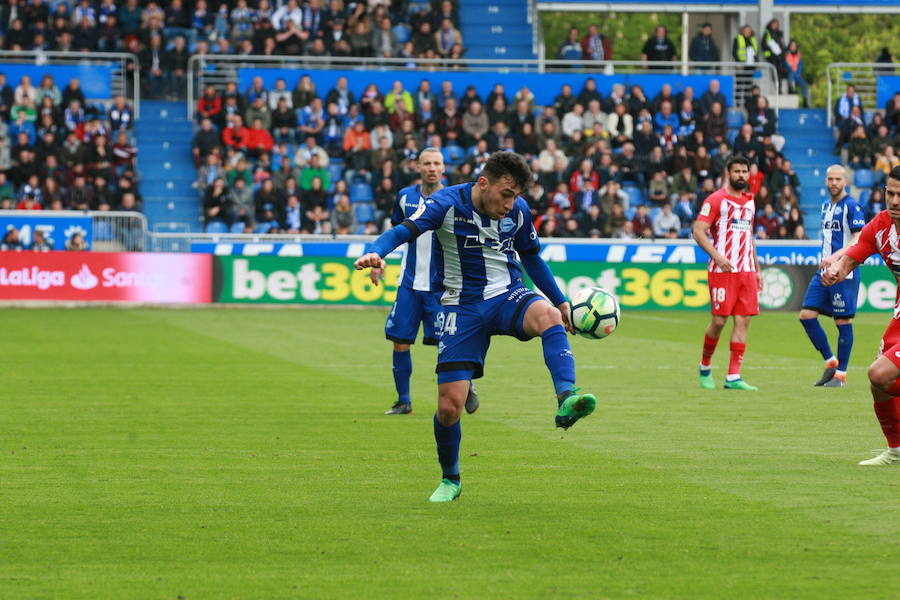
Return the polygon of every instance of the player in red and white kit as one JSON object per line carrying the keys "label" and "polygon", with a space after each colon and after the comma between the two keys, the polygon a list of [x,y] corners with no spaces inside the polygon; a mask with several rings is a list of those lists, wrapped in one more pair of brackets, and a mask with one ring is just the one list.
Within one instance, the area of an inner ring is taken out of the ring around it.
{"label": "player in red and white kit", "polygon": [[[900,288],[898,288],[893,317],[882,338],[877,359],[870,365],[868,372],[874,404],[874,410],[889,447],[874,458],[862,461],[858,464],[868,466],[900,465]],[[823,284],[829,286],[841,281],[867,258],[878,253],[896,278],[900,282],[900,166],[893,168],[888,177],[885,189],[885,200],[887,208],[863,228],[857,241],[846,249],[844,255],[835,260],[831,259],[820,277]]]}
{"label": "player in red and white kit", "polygon": [[753,195],[747,191],[749,176],[749,160],[736,155],[726,163],[726,186],[710,195],[704,202],[693,226],[693,238],[710,257],[708,265],[708,281],[710,294],[712,317],[705,334],[700,369],[700,384],[702,388],[715,389],[715,383],[711,373],[711,359],[722,331],[730,315],[734,321],[730,344],[730,359],[724,389],[758,390],[741,378],[740,371],[746,344],[747,333],[752,315],[759,314],[759,292],[763,288],[754,239],[755,204]]}

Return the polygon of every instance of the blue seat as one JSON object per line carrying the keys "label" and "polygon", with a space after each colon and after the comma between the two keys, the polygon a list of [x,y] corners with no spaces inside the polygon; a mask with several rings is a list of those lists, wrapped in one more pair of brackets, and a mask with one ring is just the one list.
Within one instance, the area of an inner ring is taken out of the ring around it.
{"label": "blue seat", "polygon": [[342,178],[343,176],[344,168],[343,164],[334,164],[332,161],[327,168],[329,178],[332,183]]}
{"label": "blue seat", "polygon": [[869,199],[871,195],[871,189],[864,189],[859,193],[858,203],[861,207],[865,207],[868,203]]}
{"label": "blue seat", "polygon": [[635,186],[626,186],[622,188],[628,197],[629,201],[629,207],[631,208],[635,207],[644,203],[644,199],[642,190]]}
{"label": "blue seat", "polygon": [[253,233],[260,234],[265,234],[269,232],[272,226],[270,222],[261,223],[256,226]]}
{"label": "blue seat", "polygon": [[649,217],[652,222],[656,217],[656,216],[662,212],[662,209],[657,206],[650,209],[649,216]]}
{"label": "blue seat", "polygon": [[739,129],[745,122],[745,116],[742,110],[736,109],[732,109],[727,111],[727,125],[729,129]]}
{"label": "blue seat", "polygon": [[376,218],[374,206],[369,203],[359,203],[355,205],[356,218],[359,224],[364,224],[370,221],[374,222]]}
{"label": "blue seat", "polygon": [[207,223],[205,227],[205,232],[211,234],[223,234],[228,233],[228,226],[224,222],[220,221],[212,221]]}
{"label": "blue seat", "polygon": [[402,24],[398,24],[393,27],[392,30],[397,38],[399,44],[403,44],[407,42],[410,38],[410,33],[409,29],[406,25]]}
{"label": "blue seat", "polygon": [[637,210],[634,206],[628,208],[625,212],[626,219],[631,220],[633,219],[636,214]]}
{"label": "blue seat", "polygon": [[364,202],[372,202],[374,198],[371,186],[365,183],[354,183],[350,188],[350,199],[351,203]]}
{"label": "blue seat", "polygon": [[860,188],[871,188],[875,183],[873,174],[871,169],[859,169],[855,171],[854,178],[854,186]]}
{"label": "blue seat", "polygon": [[244,228],[245,226],[243,222],[239,221],[234,223],[233,223],[230,229],[231,233],[239,234],[244,232]]}

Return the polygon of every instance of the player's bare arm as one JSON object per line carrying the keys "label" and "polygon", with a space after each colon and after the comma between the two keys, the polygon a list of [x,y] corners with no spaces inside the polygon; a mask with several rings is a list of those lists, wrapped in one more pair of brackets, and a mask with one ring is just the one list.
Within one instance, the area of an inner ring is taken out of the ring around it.
{"label": "player's bare arm", "polygon": [[753,246],[753,252],[757,284],[758,291],[762,292],[764,285],[762,274],[757,252],[756,241],[755,239],[752,240]]}
{"label": "player's bare arm", "polygon": [[734,271],[734,267],[729,260],[716,250],[708,234],[711,224],[698,219],[694,223],[692,229],[693,238],[697,243],[713,260],[722,272],[729,273]]}
{"label": "player's bare arm", "polygon": [[844,280],[848,274],[861,264],[848,255],[842,255],[830,266],[821,274],[820,279],[823,285],[829,286]]}
{"label": "player's bare arm", "polygon": [[[847,247],[843,247],[829,256],[823,258],[820,264],[820,269],[825,270],[837,262],[844,254]],[[861,231],[853,232],[849,246],[855,245],[859,238]]]}

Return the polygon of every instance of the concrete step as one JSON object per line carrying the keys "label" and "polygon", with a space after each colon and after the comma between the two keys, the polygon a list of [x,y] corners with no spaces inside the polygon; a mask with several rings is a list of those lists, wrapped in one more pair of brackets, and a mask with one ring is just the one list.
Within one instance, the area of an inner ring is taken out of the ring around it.
{"label": "concrete step", "polygon": [[[480,44],[487,41],[493,42],[496,38],[502,38],[505,42],[511,39],[526,40],[530,40],[532,36],[532,27],[529,25],[506,25],[482,22],[466,25],[465,31],[467,47],[472,45],[467,41],[472,39],[472,43]],[[474,39],[472,36],[478,36]]]}
{"label": "concrete step", "polygon": [[526,60],[535,58],[531,45],[517,45],[503,44],[499,43],[490,46],[484,45],[468,46],[466,52],[467,58],[494,59],[513,59]]}

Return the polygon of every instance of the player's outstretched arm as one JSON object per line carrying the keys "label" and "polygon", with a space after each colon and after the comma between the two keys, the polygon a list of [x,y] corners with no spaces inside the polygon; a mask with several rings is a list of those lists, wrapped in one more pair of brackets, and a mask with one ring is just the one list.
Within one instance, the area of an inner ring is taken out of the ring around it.
{"label": "player's outstretched arm", "polygon": [[848,255],[845,254],[830,266],[820,275],[820,279],[823,285],[828,286],[838,283],[844,280],[848,274],[861,264]]}
{"label": "player's outstretched arm", "polygon": [[404,242],[408,242],[415,238],[413,230],[409,227],[404,222],[382,234],[371,243],[366,246],[364,254],[355,261],[354,265],[357,270],[368,268],[379,271],[372,273],[372,282],[377,286],[380,273],[387,266],[383,258]]}

